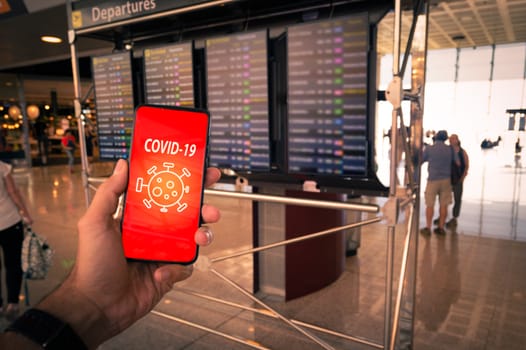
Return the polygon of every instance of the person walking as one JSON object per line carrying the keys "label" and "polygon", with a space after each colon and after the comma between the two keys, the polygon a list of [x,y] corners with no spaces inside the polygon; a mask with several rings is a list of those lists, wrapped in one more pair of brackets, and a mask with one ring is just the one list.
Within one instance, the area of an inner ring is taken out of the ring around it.
{"label": "person walking", "polygon": [[467,152],[461,147],[461,143],[459,139],[457,134],[452,134],[449,138],[449,142],[454,152],[457,156],[460,164],[459,167],[461,176],[455,184],[452,184],[453,196],[454,203],[452,211],[453,218],[447,222],[446,225],[447,228],[453,228],[457,226],[457,219],[460,214],[462,198],[463,190],[463,184],[464,180],[468,173],[469,165],[469,158]]}
{"label": "person walking", "polygon": [[37,139],[38,151],[42,166],[47,164],[48,154],[49,141],[48,134],[48,124],[44,121],[42,117],[39,117],[36,121],[34,126],[36,139]]}
{"label": "person walking", "polygon": [[65,133],[61,140],[62,146],[66,153],[68,158],[68,163],[69,173],[73,173],[74,158],[75,146],[76,141],[75,137],[70,129],[68,129]]}
{"label": "person walking", "polygon": [[437,196],[439,201],[439,216],[438,227],[435,228],[434,232],[441,235],[445,234],[444,226],[448,207],[452,200],[451,173],[451,165],[452,161],[458,162],[458,156],[454,154],[451,147],[444,142],[448,139],[448,134],[446,130],[441,130],[436,133],[434,140],[434,144],[424,148],[423,155],[423,162],[428,162],[428,177],[425,192],[426,218],[426,226],[419,231],[425,235],[430,235],[434,211],[434,207]]}
{"label": "person walking", "polygon": [[93,126],[90,124],[86,124],[84,130],[85,134],[85,138],[86,152],[88,159],[89,163],[93,161],[94,153],[94,143],[96,140],[96,136],[93,130]]}
{"label": "person walking", "polygon": [[5,276],[7,292],[7,306],[5,306],[2,297],[1,282],[0,285],[0,313],[8,319],[12,320],[18,316],[19,310],[19,298],[23,273],[21,266],[21,258],[22,244],[24,237],[24,230],[23,223],[32,224],[32,219],[20,194],[12,176],[12,167],[10,164],[0,161],[0,245],[3,251],[3,265],[5,269]]}

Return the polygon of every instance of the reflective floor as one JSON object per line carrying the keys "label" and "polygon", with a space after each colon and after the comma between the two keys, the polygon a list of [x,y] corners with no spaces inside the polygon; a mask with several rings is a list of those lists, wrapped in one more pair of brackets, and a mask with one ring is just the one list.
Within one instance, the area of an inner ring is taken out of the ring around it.
{"label": "reflective floor", "polygon": [[[465,202],[456,232],[448,231],[446,236],[419,237],[414,349],[523,349],[526,342],[526,220],[524,182],[526,169],[504,165],[497,167],[479,167],[480,171],[473,171],[465,192]],[[212,272],[196,270],[190,279],[176,286],[149,315],[122,334],[102,345],[101,349],[245,349],[251,348],[292,349],[319,349],[323,347],[282,321],[270,316],[258,305]],[[336,282],[318,292],[287,302],[270,295],[257,295],[261,300],[305,329],[312,325],[332,330],[338,335],[309,331],[322,342],[336,349],[368,349],[381,348],[383,343],[386,251],[386,225],[378,223],[362,229],[361,246],[356,256],[346,258],[345,271]],[[26,173],[17,174],[16,179],[34,214],[34,230],[46,236],[56,251],[55,263],[46,281],[31,281],[29,298],[32,305],[51,291],[67,274],[74,262],[76,247],[76,222],[87,207],[78,165],[75,173],[69,174],[65,165],[32,168]],[[222,209],[222,221],[214,226],[215,242],[200,253],[207,257],[221,256],[250,247],[252,243],[252,229],[251,202],[208,196],[204,199]],[[253,281],[251,256],[246,255],[213,265],[216,272],[249,291]],[[395,274],[399,271],[401,251],[405,225],[399,224],[396,231]],[[110,173],[110,165],[94,164],[95,176]],[[479,160],[489,165],[498,155],[486,155]],[[192,327],[191,322],[208,329]],[[356,337],[358,342],[341,335]],[[0,327],[5,327],[5,320],[0,320]],[[217,333],[228,333],[229,339]]]}

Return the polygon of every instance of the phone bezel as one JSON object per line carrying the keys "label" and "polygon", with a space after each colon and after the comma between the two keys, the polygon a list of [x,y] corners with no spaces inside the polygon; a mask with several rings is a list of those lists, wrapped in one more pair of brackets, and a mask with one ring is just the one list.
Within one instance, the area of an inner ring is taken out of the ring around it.
{"label": "phone bezel", "polygon": [[[127,198],[127,192],[129,184],[129,175],[131,167],[132,152],[134,143],[134,139],[136,128],[138,110],[144,107],[158,109],[166,109],[174,111],[181,111],[193,113],[205,114],[207,117],[207,125],[204,155],[202,174],[200,201],[199,210],[200,210],[199,214],[198,229],[203,223],[201,211],[203,204],[206,175],[206,171],[208,167],[209,141],[211,119],[209,111],[204,109],[175,106],[171,106],[152,104],[141,104],[135,108],[135,116],[132,134],[129,151],[128,160],[129,165],[128,174],[128,179],[126,185],[126,189],[123,200],[122,216],[120,221],[121,233],[122,238],[124,235],[124,226]],[[126,253],[123,245],[123,251],[127,260],[130,261],[144,261],[153,263],[174,264],[188,265],[192,264],[197,260],[199,253],[199,245],[195,244],[196,249],[192,259],[188,261],[141,259],[126,257]]]}

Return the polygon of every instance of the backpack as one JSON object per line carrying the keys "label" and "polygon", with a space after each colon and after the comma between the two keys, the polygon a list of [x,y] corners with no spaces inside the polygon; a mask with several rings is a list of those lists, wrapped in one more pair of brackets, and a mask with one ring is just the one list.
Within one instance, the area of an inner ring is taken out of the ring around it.
{"label": "backpack", "polygon": [[33,232],[30,226],[26,226],[26,234],[22,246],[21,260],[23,273],[24,278],[33,280],[44,279],[46,278],[48,271],[52,264],[52,259],[54,254],[53,250],[45,238],[40,236]]}

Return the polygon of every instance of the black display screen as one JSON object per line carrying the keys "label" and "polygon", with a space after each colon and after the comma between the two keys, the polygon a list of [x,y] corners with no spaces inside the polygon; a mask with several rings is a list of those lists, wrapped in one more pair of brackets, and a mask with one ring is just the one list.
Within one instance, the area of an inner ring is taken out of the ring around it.
{"label": "black display screen", "polygon": [[270,165],[268,87],[267,42],[267,31],[245,33],[206,40],[206,53],[208,106],[211,116],[210,149],[210,165],[223,168],[228,168],[238,171],[269,171]]}
{"label": "black display screen", "polygon": [[101,159],[111,160],[128,157],[128,153],[132,132],[134,120],[134,105],[132,75],[131,56],[129,52],[125,52],[92,58],[92,70],[95,89],[97,118],[98,140],[100,155]]}
{"label": "black display screen", "polygon": [[173,45],[144,49],[144,56],[145,90],[147,103],[153,104],[173,106],[194,107],[193,61],[192,58],[192,43],[182,43]]}
{"label": "black display screen", "polygon": [[368,86],[368,15],[361,15],[292,26],[287,29],[288,76],[288,173],[325,175],[365,175],[367,171],[367,120]]}

